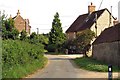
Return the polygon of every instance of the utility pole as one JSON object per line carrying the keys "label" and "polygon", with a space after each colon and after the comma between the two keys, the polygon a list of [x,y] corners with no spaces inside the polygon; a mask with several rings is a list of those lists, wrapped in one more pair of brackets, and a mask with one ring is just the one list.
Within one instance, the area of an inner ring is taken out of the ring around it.
{"label": "utility pole", "polygon": [[111,7],[111,11],[109,19],[109,28],[111,26],[112,20],[112,5]]}
{"label": "utility pole", "polygon": [[95,15],[95,28],[96,36],[95,36],[97,39],[97,12]]}
{"label": "utility pole", "polygon": [[98,9],[99,10],[100,9],[103,2],[103,0],[102,0]]}
{"label": "utility pole", "polygon": [[39,34],[39,28],[37,28],[37,34]]}

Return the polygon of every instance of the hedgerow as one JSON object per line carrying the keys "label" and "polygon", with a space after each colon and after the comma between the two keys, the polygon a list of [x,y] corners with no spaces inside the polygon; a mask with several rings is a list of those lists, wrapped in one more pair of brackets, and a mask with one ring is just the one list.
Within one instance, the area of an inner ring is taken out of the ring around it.
{"label": "hedgerow", "polygon": [[[30,68],[33,66],[37,65],[38,63],[39,67],[41,67],[39,66],[43,67],[45,59],[43,54],[44,52],[44,47],[43,45],[39,43],[39,46],[34,44],[31,44],[27,42],[18,40],[3,40],[2,43],[2,77],[5,78],[12,78],[16,77],[16,78],[25,76],[26,74],[27,75],[27,71],[29,72],[31,71],[27,70],[28,64]],[[19,72],[15,72],[18,71],[22,71],[18,73]],[[25,75],[19,75],[21,74],[25,74]],[[18,67],[18,70],[17,69]]]}

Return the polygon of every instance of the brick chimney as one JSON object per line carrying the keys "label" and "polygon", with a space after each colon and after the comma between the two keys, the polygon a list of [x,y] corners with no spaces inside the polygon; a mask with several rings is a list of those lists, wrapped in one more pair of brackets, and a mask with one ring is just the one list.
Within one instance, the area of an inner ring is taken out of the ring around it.
{"label": "brick chimney", "polygon": [[92,2],[91,3],[88,7],[88,13],[91,13],[95,11],[95,7],[97,6],[94,6]]}
{"label": "brick chimney", "polygon": [[20,15],[20,11],[18,9],[17,15]]}
{"label": "brick chimney", "polygon": [[11,13],[9,19],[12,19],[12,16]]}

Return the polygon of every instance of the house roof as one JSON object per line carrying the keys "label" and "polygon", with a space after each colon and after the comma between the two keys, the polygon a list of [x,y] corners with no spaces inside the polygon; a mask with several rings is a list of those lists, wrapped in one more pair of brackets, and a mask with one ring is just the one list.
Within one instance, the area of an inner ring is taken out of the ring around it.
{"label": "house roof", "polygon": [[89,14],[82,14],[84,15],[80,15],[73,23],[67,30],[66,33],[69,32],[76,32],[77,31],[79,27],[77,26],[82,26],[82,25],[84,21],[87,17]]}
{"label": "house roof", "polygon": [[[92,28],[91,27],[95,22],[96,17],[97,18],[97,20],[106,9],[109,13],[110,14],[111,14],[108,9],[105,8],[105,9],[100,10],[92,12],[91,14],[87,13],[87,14],[80,15],[73,23],[67,30],[66,33],[72,32],[76,32],[84,30],[88,28]],[[97,17],[96,15],[97,13]],[[114,18],[114,17],[113,16],[113,18]]]}
{"label": "house roof", "polygon": [[16,16],[11,19],[14,19],[18,16]]}
{"label": "house roof", "polygon": [[105,29],[97,38],[93,43],[93,46],[95,44],[106,43],[118,41],[120,41],[120,23],[116,25]]}
{"label": "house roof", "polygon": [[24,18],[20,16],[22,15],[17,15],[11,19],[15,20],[18,16],[21,17],[22,20],[26,22],[27,20],[28,22],[28,24],[31,29],[31,26],[29,24],[29,19],[22,19]]}

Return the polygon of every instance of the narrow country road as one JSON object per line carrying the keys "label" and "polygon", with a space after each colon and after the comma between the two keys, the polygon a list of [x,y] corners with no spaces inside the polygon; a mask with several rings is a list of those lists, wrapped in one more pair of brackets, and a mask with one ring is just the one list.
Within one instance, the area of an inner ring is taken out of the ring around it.
{"label": "narrow country road", "polygon": [[[76,66],[73,62],[72,59],[76,58],[77,57],[82,57],[82,55],[45,55],[48,59],[49,61],[47,65],[44,69],[38,71],[29,77],[32,78],[107,78],[108,76],[108,74],[106,73],[94,72],[81,69],[80,69],[77,67]],[[113,77],[117,77],[119,75],[116,73],[115,72]]]}

